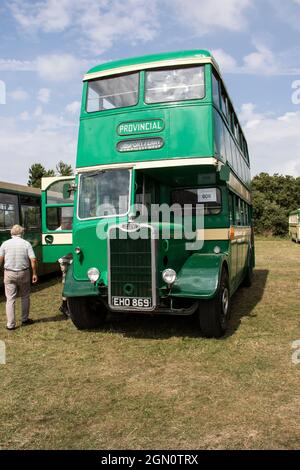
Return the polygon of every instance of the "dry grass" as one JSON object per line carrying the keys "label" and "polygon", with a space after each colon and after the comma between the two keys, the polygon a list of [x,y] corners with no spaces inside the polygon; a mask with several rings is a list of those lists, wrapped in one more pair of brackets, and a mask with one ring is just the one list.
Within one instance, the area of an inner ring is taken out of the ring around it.
{"label": "dry grass", "polygon": [[70,321],[63,321],[57,312],[60,301],[60,286],[55,280],[44,282],[32,296],[32,317],[38,321],[34,325],[11,332],[5,331],[4,300],[0,302],[1,316],[0,339],[5,340],[7,348],[7,365],[0,365],[1,396],[0,401],[0,448],[5,449],[84,449],[145,449],[270,448],[293,449],[300,447],[299,379],[300,367],[291,363],[291,343],[300,337],[300,300],[299,295],[300,247],[288,241],[270,241],[258,240],[257,245],[257,266],[254,285],[251,289],[241,289],[233,298],[233,314],[229,334],[221,340],[208,340],[197,336],[193,319],[186,318],[115,315],[110,317],[104,330],[92,332],[78,332]]}

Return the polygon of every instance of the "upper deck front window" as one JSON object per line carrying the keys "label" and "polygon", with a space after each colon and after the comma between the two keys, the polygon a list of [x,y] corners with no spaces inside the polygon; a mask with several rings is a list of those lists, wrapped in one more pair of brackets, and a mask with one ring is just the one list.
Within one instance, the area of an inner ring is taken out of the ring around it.
{"label": "upper deck front window", "polygon": [[186,100],[201,99],[205,97],[204,66],[194,66],[192,67],[185,67],[169,69],[152,70],[145,72],[145,102],[148,104],[163,102],[181,101]]}
{"label": "upper deck front window", "polygon": [[87,103],[87,112],[93,112],[126,107],[137,105],[138,99],[139,77],[139,73],[129,73],[131,74],[121,75],[113,77],[94,80],[88,82]]}

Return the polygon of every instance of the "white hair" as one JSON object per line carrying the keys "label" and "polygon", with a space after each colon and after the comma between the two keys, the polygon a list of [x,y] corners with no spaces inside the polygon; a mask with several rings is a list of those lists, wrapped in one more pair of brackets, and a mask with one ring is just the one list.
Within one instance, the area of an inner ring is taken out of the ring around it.
{"label": "white hair", "polygon": [[23,236],[24,232],[24,228],[21,226],[17,224],[15,224],[11,229],[11,235],[14,236]]}

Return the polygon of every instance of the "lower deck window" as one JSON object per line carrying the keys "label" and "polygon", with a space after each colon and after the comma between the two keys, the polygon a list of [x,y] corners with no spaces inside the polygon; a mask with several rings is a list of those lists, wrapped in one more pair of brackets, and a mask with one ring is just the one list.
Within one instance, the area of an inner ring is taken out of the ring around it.
{"label": "lower deck window", "polygon": [[219,214],[221,211],[221,192],[219,188],[211,187],[209,188],[189,188],[179,189],[172,191],[171,196],[171,200],[172,204],[178,203],[182,208],[185,205],[191,205],[194,213],[196,213],[197,206],[204,205],[204,215],[210,215]]}
{"label": "lower deck window", "polygon": [[18,199],[16,195],[8,194],[4,193],[0,193],[0,230],[6,230],[11,229],[14,224],[18,223]]}

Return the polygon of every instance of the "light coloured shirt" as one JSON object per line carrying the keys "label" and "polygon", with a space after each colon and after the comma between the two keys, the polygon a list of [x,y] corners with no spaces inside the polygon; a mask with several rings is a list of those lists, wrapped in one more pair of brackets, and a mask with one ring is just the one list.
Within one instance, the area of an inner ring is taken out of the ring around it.
{"label": "light coloured shirt", "polygon": [[30,243],[19,236],[12,236],[12,238],[3,242],[0,248],[0,257],[4,257],[4,269],[15,271],[20,271],[29,268],[30,263],[30,259],[36,259],[33,249]]}

